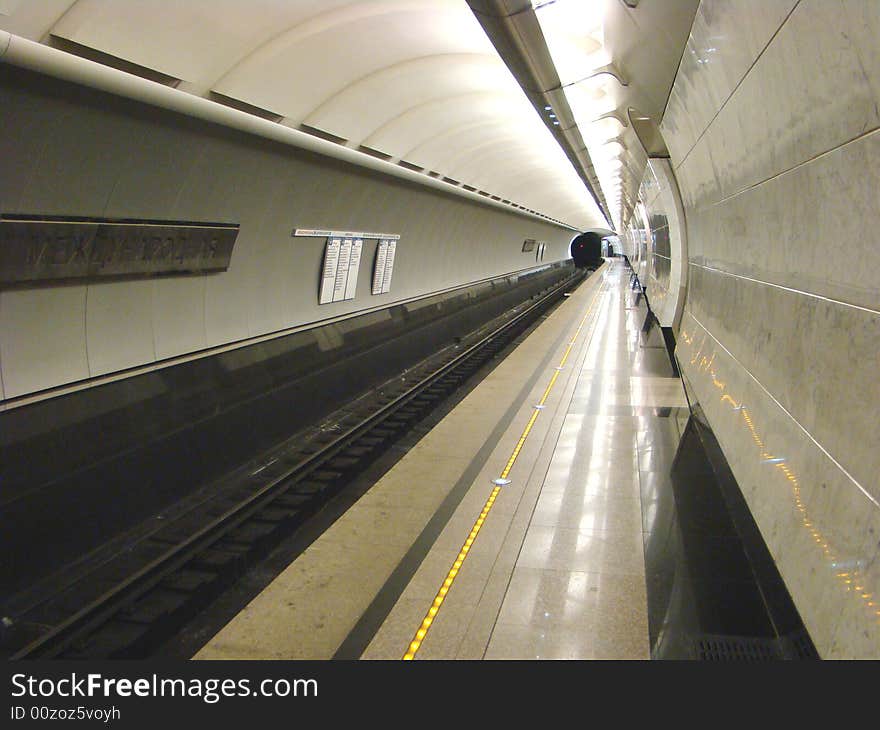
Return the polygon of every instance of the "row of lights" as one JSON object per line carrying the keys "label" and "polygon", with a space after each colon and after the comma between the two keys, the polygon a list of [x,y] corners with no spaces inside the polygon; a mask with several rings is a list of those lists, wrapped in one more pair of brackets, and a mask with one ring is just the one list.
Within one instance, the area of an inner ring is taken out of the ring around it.
{"label": "row of lights", "polygon": [[[599,85],[610,76],[620,82],[619,75],[601,70],[611,67],[612,58],[604,40],[605,4],[580,0],[532,0],[532,6],[536,14],[576,123],[581,130],[590,156],[593,160],[600,185],[610,208],[608,212],[619,226],[625,195],[622,155],[625,151],[609,128],[611,117],[619,124],[625,124],[605,108],[606,91]],[[544,112],[549,115],[545,120],[558,127],[559,121],[550,105],[544,105]]]}

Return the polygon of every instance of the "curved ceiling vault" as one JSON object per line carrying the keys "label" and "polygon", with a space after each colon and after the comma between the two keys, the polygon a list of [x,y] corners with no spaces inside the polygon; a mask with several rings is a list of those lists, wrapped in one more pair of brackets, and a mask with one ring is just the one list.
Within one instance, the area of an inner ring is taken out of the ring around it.
{"label": "curved ceiling vault", "polygon": [[615,0],[519,0],[515,6],[529,8],[535,13],[545,42],[576,125],[586,146],[616,229],[623,230],[632,213],[648,154],[629,121],[629,108],[638,107],[645,120],[659,124],[671,88],[699,0],[643,0],[639,2],[622,2]]}
{"label": "curved ceiling vault", "polygon": [[212,92],[271,113],[281,124],[320,130],[355,148],[364,146],[528,208],[582,230],[605,225],[604,218],[573,167],[520,88],[464,0],[150,0],[10,0],[0,15],[0,29],[63,48],[58,39],[164,74],[178,89],[207,98]]}

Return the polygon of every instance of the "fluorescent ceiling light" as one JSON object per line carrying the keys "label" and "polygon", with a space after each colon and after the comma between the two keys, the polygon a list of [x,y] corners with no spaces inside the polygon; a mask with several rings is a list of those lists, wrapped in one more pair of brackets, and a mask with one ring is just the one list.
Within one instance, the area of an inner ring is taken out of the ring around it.
{"label": "fluorescent ceiling light", "polygon": [[615,101],[609,85],[617,81],[607,74],[591,75],[612,62],[611,54],[604,46],[605,13],[609,3],[605,0],[532,0],[532,4],[575,121],[593,162],[600,186],[607,199],[616,182],[620,187],[619,171],[624,164],[618,159],[625,151],[622,145],[614,140],[623,128],[621,122],[613,118],[598,119],[604,115],[614,111]]}

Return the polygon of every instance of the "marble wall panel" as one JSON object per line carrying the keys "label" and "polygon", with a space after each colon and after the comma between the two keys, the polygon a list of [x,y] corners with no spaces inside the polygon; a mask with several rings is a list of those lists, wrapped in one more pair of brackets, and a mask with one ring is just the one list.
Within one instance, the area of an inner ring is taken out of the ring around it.
{"label": "marble wall panel", "polygon": [[[661,134],[672,159],[676,160],[678,165],[685,160],[702,132],[695,129],[695,118],[686,113],[687,105],[686,100],[693,91],[687,79],[680,71],[671,90],[666,109],[660,125]],[[687,51],[683,57],[683,65],[687,55]]]}
{"label": "marble wall panel", "polygon": [[872,0],[807,0],[773,3],[703,1],[691,34],[691,54],[686,53],[661,125],[684,200],[689,266],[688,296],[677,353],[690,387],[703,408],[821,655],[829,657],[880,657],[877,567],[880,457],[876,446],[876,413],[880,403],[880,378],[876,377],[880,347],[880,247],[876,246],[880,220],[876,193],[880,179],[880,50],[880,5]]}
{"label": "marble wall panel", "polygon": [[69,382],[89,378],[89,368],[86,344],[86,285],[53,287],[38,292],[33,290],[12,290],[0,292],[0,360],[5,398],[12,398],[27,393],[49,388],[60,382]]}
{"label": "marble wall panel", "polygon": [[877,41],[880,36],[880,4],[871,0],[860,0],[856,2],[844,2],[841,6],[841,11],[846,17],[847,33],[855,49],[858,61],[867,81],[870,84],[875,101],[880,101],[880,74],[876,73],[880,65],[880,45]]}
{"label": "marble wall panel", "polygon": [[752,0],[704,0],[698,9],[677,77],[661,127],[661,131],[674,160],[684,159],[794,7],[799,0],[774,0],[770,2],[756,2]]}
{"label": "marble wall panel", "polygon": [[154,282],[148,279],[124,282],[120,281],[89,286],[86,310],[86,337],[90,376],[94,377],[122,370],[156,360],[153,308]]}
{"label": "marble wall panel", "polygon": [[646,164],[642,179],[639,185],[639,199],[651,209],[655,209],[657,204],[656,202],[661,191],[659,182],[650,164]]}
{"label": "marble wall panel", "polygon": [[156,358],[160,360],[207,347],[205,324],[205,290],[207,276],[200,276],[193,279],[167,278],[153,280],[152,306],[153,328],[155,335]]}
{"label": "marble wall panel", "polygon": [[696,263],[867,307],[877,306],[877,234],[880,215],[877,209],[876,192],[880,187],[880,132],[873,132],[709,208],[690,211],[691,259]]}
{"label": "marble wall panel", "polygon": [[676,352],[691,391],[695,393],[719,440],[758,525],[820,655],[827,658],[875,658],[880,655],[880,625],[875,597],[880,595],[880,544],[880,504],[822,447],[818,438],[787,414],[744,366],[689,312],[685,313]]}
{"label": "marble wall panel", "polygon": [[865,407],[865,403],[880,403],[880,378],[876,378],[878,354],[880,350],[880,313],[692,266],[691,270],[689,311],[708,328],[787,410],[815,436],[845,468],[880,497],[876,476],[880,468],[880,452],[870,443],[877,424],[875,409]]}
{"label": "marble wall panel", "polygon": [[720,199],[720,188],[716,171],[716,167],[709,144],[704,137],[691,151],[685,160],[679,164],[675,158],[671,158],[675,167],[675,172],[684,205],[686,210],[700,209],[708,207]]}
{"label": "marble wall panel", "polygon": [[844,0],[840,3],[821,0],[802,0],[737,88],[706,134],[719,182],[718,194],[722,199],[767,179],[880,126],[880,111],[869,79],[880,74],[880,67],[865,68],[852,34],[856,31],[843,7],[854,7],[873,0]]}

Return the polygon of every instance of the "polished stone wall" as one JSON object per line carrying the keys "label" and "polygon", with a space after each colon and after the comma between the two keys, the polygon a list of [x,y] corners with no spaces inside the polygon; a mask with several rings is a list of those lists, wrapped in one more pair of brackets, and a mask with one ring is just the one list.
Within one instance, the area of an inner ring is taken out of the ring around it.
{"label": "polished stone wall", "polygon": [[876,417],[880,404],[880,247],[877,240],[880,229],[880,4],[874,0],[702,0],[661,126],[681,192],[687,221],[688,293],[676,352],[691,395],[700,402],[818,651],[826,658],[880,657],[880,456]]}

